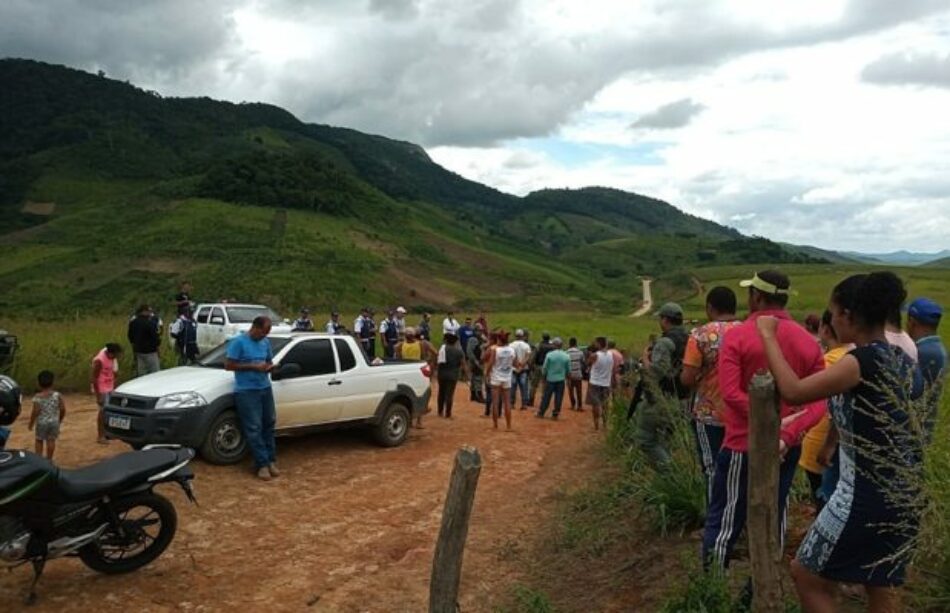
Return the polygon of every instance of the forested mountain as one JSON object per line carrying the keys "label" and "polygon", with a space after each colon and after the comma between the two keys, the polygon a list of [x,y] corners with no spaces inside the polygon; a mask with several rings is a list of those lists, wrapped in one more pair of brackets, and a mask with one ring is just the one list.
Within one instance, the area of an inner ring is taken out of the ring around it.
{"label": "forested mountain", "polygon": [[7,291],[0,297],[0,308],[60,310],[87,307],[125,309],[140,296],[162,292],[179,277],[192,277],[210,293],[266,300],[283,307],[312,301],[348,305],[402,301],[433,305],[481,303],[524,307],[581,302],[625,309],[635,298],[638,275],[672,275],[682,268],[710,263],[816,261],[807,254],[686,214],[659,200],[611,189],[543,190],[520,199],[464,178],[439,166],[417,145],[337,127],[303,123],[281,108],[259,103],[236,104],[203,98],[169,98],[99,75],[28,60],[0,59],[0,213],[5,221],[0,237],[5,253],[0,279]]}

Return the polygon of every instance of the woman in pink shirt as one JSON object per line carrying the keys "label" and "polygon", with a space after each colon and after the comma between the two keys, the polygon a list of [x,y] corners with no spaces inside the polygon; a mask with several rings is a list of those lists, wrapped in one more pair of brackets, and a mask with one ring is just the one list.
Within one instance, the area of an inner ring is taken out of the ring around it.
{"label": "woman in pink shirt", "polygon": [[98,444],[108,444],[104,429],[104,407],[108,394],[115,389],[116,374],[118,370],[118,357],[122,352],[121,346],[116,343],[107,343],[103,349],[93,357],[91,377],[91,391],[96,396],[96,400],[99,407],[99,413],[97,422],[98,432]]}

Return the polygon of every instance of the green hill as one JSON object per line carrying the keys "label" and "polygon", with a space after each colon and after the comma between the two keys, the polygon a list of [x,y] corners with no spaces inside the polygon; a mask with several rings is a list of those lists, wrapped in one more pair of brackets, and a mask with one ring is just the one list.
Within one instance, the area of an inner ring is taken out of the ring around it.
{"label": "green hill", "polygon": [[435,164],[420,146],[347,129],[304,123],[278,107],[254,103],[235,104],[203,98],[167,98],[106,77],[28,60],[0,59],[0,214],[6,222],[0,230],[4,258],[0,263],[0,312],[14,316],[62,317],[87,312],[125,312],[142,299],[165,305],[178,279],[192,279],[200,297],[265,301],[286,312],[302,304],[355,308],[365,303],[518,310],[593,307],[621,312],[639,299],[638,275],[662,276],[689,288],[689,278],[679,271],[699,265],[819,261],[810,255],[688,215],[662,201],[612,189],[544,190],[521,199],[465,179]]}
{"label": "green hill", "polygon": [[928,268],[950,268],[950,257],[946,257],[923,264],[922,266]]}

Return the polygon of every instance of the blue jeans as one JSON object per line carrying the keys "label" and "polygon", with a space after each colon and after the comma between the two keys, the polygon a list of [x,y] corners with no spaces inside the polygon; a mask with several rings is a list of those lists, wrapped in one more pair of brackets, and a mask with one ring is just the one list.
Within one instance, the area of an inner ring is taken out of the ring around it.
{"label": "blue jeans", "polygon": [[517,392],[520,388],[522,401],[522,407],[529,404],[528,375],[528,371],[519,372],[513,372],[512,377],[512,384],[510,392],[510,401],[512,408],[514,408],[516,399]]}
{"label": "blue jeans", "polygon": [[256,390],[241,390],[234,393],[235,404],[244,434],[247,440],[257,469],[267,466],[276,461],[276,455],[274,431],[276,415],[272,389],[268,388]]}
{"label": "blue jeans", "polygon": [[560,413],[563,401],[565,386],[564,380],[555,382],[545,381],[545,386],[543,392],[539,411],[539,415],[543,416],[547,409],[553,393],[554,399],[554,409],[552,415],[556,418]]}

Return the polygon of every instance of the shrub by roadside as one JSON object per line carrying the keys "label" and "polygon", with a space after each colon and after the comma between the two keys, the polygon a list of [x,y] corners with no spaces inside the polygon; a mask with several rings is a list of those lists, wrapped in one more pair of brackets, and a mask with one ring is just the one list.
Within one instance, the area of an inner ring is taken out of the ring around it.
{"label": "shrub by roadside", "polygon": [[691,426],[687,417],[675,401],[662,399],[663,409],[670,414],[672,429],[667,437],[672,460],[667,471],[657,472],[649,467],[635,440],[637,414],[627,420],[627,399],[616,399],[612,406],[608,444],[612,457],[623,466],[634,498],[648,514],[655,529],[663,536],[673,533],[682,534],[702,527],[705,515],[706,487],[696,455]]}

